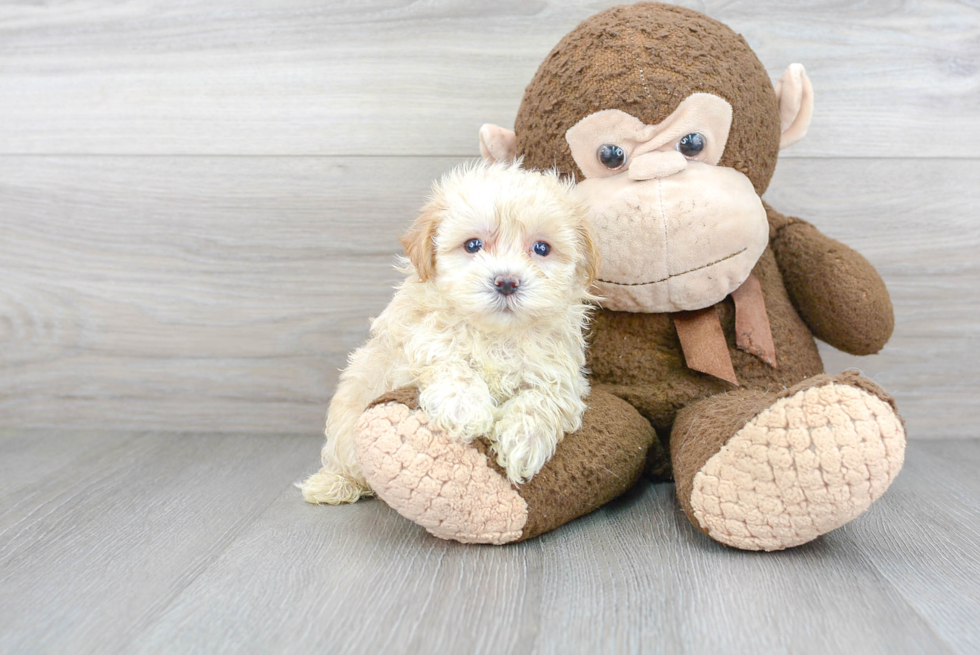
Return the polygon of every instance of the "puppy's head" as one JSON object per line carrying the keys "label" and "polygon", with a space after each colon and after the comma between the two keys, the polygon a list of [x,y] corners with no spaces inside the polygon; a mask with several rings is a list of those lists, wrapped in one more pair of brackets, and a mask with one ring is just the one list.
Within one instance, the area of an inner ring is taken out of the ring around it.
{"label": "puppy's head", "polygon": [[420,280],[433,286],[454,310],[487,327],[504,328],[561,316],[566,308],[587,298],[598,269],[598,255],[589,233],[587,211],[571,194],[573,183],[561,180],[557,173],[525,171],[517,164],[491,164],[482,162],[456,168],[434,185],[432,197],[402,242]]}

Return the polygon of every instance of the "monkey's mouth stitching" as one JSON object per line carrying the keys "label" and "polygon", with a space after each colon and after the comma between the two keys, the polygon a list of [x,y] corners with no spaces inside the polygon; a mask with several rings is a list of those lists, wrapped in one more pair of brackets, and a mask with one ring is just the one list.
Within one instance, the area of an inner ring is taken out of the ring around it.
{"label": "monkey's mouth stitching", "polygon": [[735,257],[747,251],[747,247],[741,250],[717,260],[679,273],[673,274],[661,279],[653,281],[636,283],[617,282],[596,278],[599,282],[621,286],[641,286],[655,284],[663,282],[675,277],[678,277],[693,272],[707,268]]}

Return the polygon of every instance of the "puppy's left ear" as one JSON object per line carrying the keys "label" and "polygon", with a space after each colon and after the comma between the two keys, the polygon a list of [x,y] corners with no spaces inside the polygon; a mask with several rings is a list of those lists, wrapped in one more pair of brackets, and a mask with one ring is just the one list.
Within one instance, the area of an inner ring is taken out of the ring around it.
{"label": "puppy's left ear", "polygon": [[410,259],[421,282],[425,282],[435,276],[435,240],[436,232],[439,222],[439,213],[440,207],[434,202],[430,202],[423,207],[422,211],[409,230],[400,240],[406,255]]}
{"label": "puppy's left ear", "polygon": [[582,245],[583,255],[583,259],[579,266],[579,268],[585,280],[587,287],[591,287],[597,278],[601,260],[598,250],[593,239],[589,228],[587,219],[584,219],[579,222],[577,230],[579,241]]}

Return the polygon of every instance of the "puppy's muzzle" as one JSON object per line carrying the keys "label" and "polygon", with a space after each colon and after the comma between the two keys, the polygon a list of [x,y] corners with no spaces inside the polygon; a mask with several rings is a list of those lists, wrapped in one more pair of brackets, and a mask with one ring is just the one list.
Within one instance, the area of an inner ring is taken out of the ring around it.
{"label": "puppy's muzzle", "polygon": [[511,295],[517,292],[520,284],[519,278],[513,276],[501,275],[494,278],[494,284],[496,291],[502,295],[507,296]]}

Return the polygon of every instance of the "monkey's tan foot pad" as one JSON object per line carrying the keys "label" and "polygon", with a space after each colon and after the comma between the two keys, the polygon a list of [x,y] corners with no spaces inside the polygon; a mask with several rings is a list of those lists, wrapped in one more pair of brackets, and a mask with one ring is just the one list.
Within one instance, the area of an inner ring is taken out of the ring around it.
{"label": "monkey's tan foot pad", "polygon": [[694,517],[713,540],[745,550],[778,550],[803,544],[843,525],[858,516],[885,492],[904,464],[905,433],[901,420],[890,405],[875,395],[848,384],[835,383],[805,389],[775,402],[742,427],[695,475],[691,500]]}
{"label": "monkey's tan foot pad", "polygon": [[435,537],[467,543],[501,544],[518,541],[528,518],[527,504],[503,477],[489,467],[486,457],[475,448],[450,439],[432,424],[422,411],[396,402],[389,402],[371,407],[360,417],[356,430],[356,454],[367,482],[378,496],[401,515],[422,526]]}

